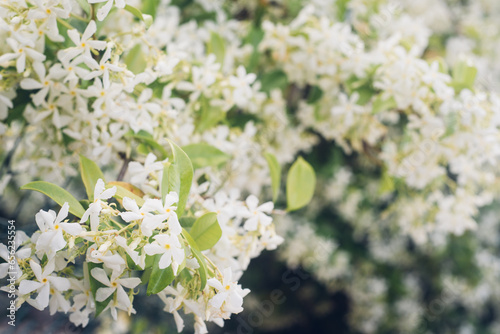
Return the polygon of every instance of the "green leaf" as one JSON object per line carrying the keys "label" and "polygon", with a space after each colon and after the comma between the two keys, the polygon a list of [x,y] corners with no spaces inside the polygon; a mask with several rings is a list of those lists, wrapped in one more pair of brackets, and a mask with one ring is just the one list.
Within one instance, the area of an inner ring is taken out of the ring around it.
{"label": "green leaf", "polygon": [[138,9],[132,6],[128,5],[126,5],[124,9],[128,11],[140,20],[144,22],[146,24],[146,28],[149,28],[151,25],[153,21],[151,15],[148,15],[144,14]]}
{"label": "green leaf", "polygon": [[163,204],[164,204],[165,198],[169,191],[169,170],[172,164],[168,162],[164,164],[164,165],[161,184],[160,186],[161,198]]}
{"label": "green leaf", "polygon": [[171,265],[166,268],[162,269],[159,268],[159,261],[163,254],[158,254],[154,256],[154,260],[150,277],[149,278],[149,282],[147,288],[147,295],[156,294],[160,292],[166,288],[175,278],[172,267]]}
{"label": "green leaf", "polygon": [[281,70],[275,70],[270,72],[265,72],[260,79],[261,85],[261,90],[268,93],[274,89],[279,89],[284,90],[288,85],[288,79],[286,74]]}
{"label": "green leaf", "polygon": [[269,153],[265,153],[265,157],[267,161],[270,171],[271,182],[273,193],[273,201],[275,202],[279,194],[280,187],[281,181],[281,168],[279,163],[277,159],[273,154]]}
{"label": "green leaf", "polygon": [[143,4],[142,11],[143,13],[151,15],[154,19],[156,16],[157,8],[158,8],[160,1],[161,0],[143,0]]}
{"label": "green leaf", "polygon": [[80,154],[80,169],[82,180],[84,184],[87,194],[89,200],[92,201],[94,200],[94,189],[98,179],[102,179],[104,182],[104,176],[101,170],[95,162],[87,158]]}
{"label": "green leaf", "polygon": [[77,0],[77,2],[87,15],[88,16],[90,16],[90,6],[87,0]]}
{"label": "green leaf", "polygon": [[214,106],[210,105],[210,101],[205,97],[200,97],[200,114],[196,121],[196,132],[203,132],[218,124],[220,122],[226,118],[226,114],[221,108]]}
{"label": "green leaf", "polygon": [[215,212],[211,212],[205,214],[197,219],[192,227],[190,231],[191,236],[195,241],[200,251],[206,250],[212,248],[219,240],[222,234],[222,231],[217,220],[217,215]]}
{"label": "green leaf", "polygon": [[[165,159],[168,155],[168,153],[163,146],[158,143],[154,140],[153,136],[147,132],[142,130],[141,129],[138,133],[134,133],[133,130],[126,134],[126,136],[137,139],[140,142],[152,148],[153,149],[155,149],[161,154],[159,158],[161,160]],[[149,153],[150,149],[149,151],[145,152],[145,154]]]}
{"label": "green leaf", "polygon": [[127,69],[136,74],[142,73],[145,69],[147,65],[144,53],[143,55],[141,44],[137,44],[129,50],[122,58],[125,64],[127,65]]}
{"label": "green leaf", "polygon": [[123,184],[128,184],[124,182],[114,181],[116,182],[110,182],[107,184],[108,188],[111,187],[115,186],[117,190],[114,196],[112,196],[121,200],[125,197],[135,200],[138,206],[142,206],[145,202],[143,198],[135,194],[126,188],[125,188]]}
{"label": "green leaf", "polygon": [[179,218],[180,225],[184,228],[191,228],[195,222],[196,220],[196,218],[194,217],[185,217],[187,216]]}
{"label": "green leaf", "polygon": [[316,178],[315,173],[310,164],[305,161],[302,157],[299,157],[291,167],[287,177],[287,187],[286,191],[287,201],[287,211],[293,211],[301,208],[308,204],[312,198],[314,193]]}
{"label": "green leaf", "polygon": [[69,192],[62,188],[54,184],[48,182],[42,181],[35,181],[27,184],[21,187],[22,190],[34,190],[42,193],[54,200],[58,204],[61,206],[67,201],[69,205],[69,212],[81,219],[85,211],[84,207],[80,203],[77,199],[72,196]]}
{"label": "green leaf", "polygon": [[141,285],[144,285],[149,282],[151,276],[152,268],[153,267],[147,267],[143,272],[142,276],[141,277]]}
{"label": "green leaf", "polygon": [[193,164],[193,168],[195,169],[208,166],[218,166],[226,162],[231,156],[214,147],[210,145],[203,143],[193,144],[182,147],[184,151],[188,156]]}
{"label": "green leaf", "polygon": [[201,283],[200,290],[203,290],[205,288],[207,280],[207,271],[206,262],[204,256],[200,251],[197,244],[196,243],[190,234],[183,228],[182,236],[183,234],[183,236],[189,244],[193,255],[197,260],[200,266],[198,270],[200,277]]}
{"label": "green leaf", "polygon": [[225,56],[225,42],[223,38],[218,34],[214,32],[211,32],[210,39],[210,40],[207,46],[207,53],[209,54],[213,53],[216,57],[218,63],[223,64]]}
{"label": "green leaf", "polygon": [[127,267],[132,270],[141,271],[144,269],[142,268],[134,262],[130,256],[126,253],[126,259]]}
{"label": "green leaf", "polygon": [[169,139],[169,143],[172,149],[174,161],[172,165],[176,171],[175,173],[171,173],[171,169],[169,169],[169,182],[171,182],[172,177],[175,177],[170,175],[173,174],[178,175],[180,183],[178,193],[179,197],[179,201],[178,206],[176,211],[178,216],[182,216],[186,205],[192,183],[193,175],[193,167],[191,161],[185,152],[181,148],[171,141]]}
{"label": "green leaf", "polygon": [[113,294],[105,300],[99,303],[96,299],[96,293],[98,289],[102,287],[106,288],[107,286],[96,280],[91,274],[91,270],[94,268],[103,268],[103,264],[101,263],[86,262],[88,268],[88,272],[90,287],[96,306],[96,312],[95,316],[97,317],[106,307],[113,298]]}

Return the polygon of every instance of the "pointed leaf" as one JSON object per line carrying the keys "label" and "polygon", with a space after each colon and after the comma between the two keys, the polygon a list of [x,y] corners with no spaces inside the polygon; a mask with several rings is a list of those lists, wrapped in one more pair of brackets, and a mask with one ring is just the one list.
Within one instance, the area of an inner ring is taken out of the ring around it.
{"label": "pointed leaf", "polygon": [[69,212],[76,216],[80,218],[84,215],[85,210],[78,200],[73,197],[69,192],[62,188],[54,184],[48,182],[42,181],[34,181],[36,182],[31,182],[21,187],[21,189],[26,190],[34,190],[42,193],[46,195],[52,199],[61,206],[67,201],[69,205]]}
{"label": "pointed leaf", "polygon": [[[193,175],[193,169],[191,161],[185,152],[181,148],[171,141],[169,139],[169,143],[172,149],[173,155],[173,165],[175,165],[176,172],[175,174],[179,176],[179,180],[180,182],[178,196],[179,194],[179,201],[177,211],[176,211],[178,216],[182,216],[186,205],[192,183]],[[171,182],[173,176],[171,176],[171,169],[169,169],[169,182]]]}
{"label": "pointed leaf", "polygon": [[279,194],[280,187],[281,181],[281,168],[279,163],[277,159],[274,155],[270,153],[267,153],[264,155],[267,161],[270,171],[271,182],[273,193],[273,201],[275,202]]}
{"label": "pointed leaf", "polygon": [[156,294],[160,292],[166,288],[175,278],[172,267],[171,265],[166,268],[162,269],[159,268],[159,261],[163,254],[158,254],[154,256],[154,262],[152,268],[151,274],[149,278],[149,282],[147,288],[147,295]]}
{"label": "pointed leaf", "polygon": [[101,170],[95,162],[87,158],[80,154],[80,170],[82,178],[87,194],[89,200],[92,201],[94,200],[93,195],[94,197],[94,189],[98,179],[102,179],[104,182],[104,176]]}
{"label": "pointed leaf", "polygon": [[206,250],[212,248],[219,240],[222,234],[222,231],[217,220],[217,215],[214,211],[209,213],[205,214],[196,220],[190,231],[190,233],[193,238],[198,246],[200,251]]}
{"label": "pointed leaf", "polygon": [[204,256],[200,251],[197,244],[196,243],[190,234],[183,228],[183,230],[182,234],[190,246],[193,255],[197,260],[200,266],[198,270],[200,277],[201,283],[200,290],[203,290],[205,288],[207,280],[207,271],[206,262]]}
{"label": "pointed leaf", "polygon": [[193,144],[181,147],[184,151],[189,157],[192,162],[194,170],[195,169],[208,166],[216,166],[220,165],[228,160],[230,156],[213,146],[203,143]]}
{"label": "pointed leaf", "polygon": [[309,203],[313,196],[316,182],[316,177],[313,168],[301,157],[299,157],[292,166],[289,171],[287,178],[287,187],[286,191],[287,201],[287,211],[293,211],[301,208]]}

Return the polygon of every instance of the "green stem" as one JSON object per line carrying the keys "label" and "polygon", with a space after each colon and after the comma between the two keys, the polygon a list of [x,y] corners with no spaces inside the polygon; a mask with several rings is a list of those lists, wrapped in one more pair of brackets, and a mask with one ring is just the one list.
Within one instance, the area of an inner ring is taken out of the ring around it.
{"label": "green stem", "polygon": [[72,17],[81,21],[88,23],[90,22],[90,19],[82,17],[82,16],[72,13],[70,14],[71,16]]}
{"label": "green stem", "polygon": [[67,28],[71,30],[75,29],[74,27],[67,22],[59,18],[57,18],[57,21],[61,24]]}

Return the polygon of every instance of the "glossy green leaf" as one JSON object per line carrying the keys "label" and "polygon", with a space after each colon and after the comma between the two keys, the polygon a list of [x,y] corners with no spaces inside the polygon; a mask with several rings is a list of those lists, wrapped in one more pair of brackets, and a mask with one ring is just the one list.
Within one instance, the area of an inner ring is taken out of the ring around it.
{"label": "glossy green leaf", "polygon": [[299,157],[291,167],[288,173],[286,186],[287,206],[287,211],[293,211],[301,208],[308,204],[313,197],[316,181],[315,173],[310,164],[305,161],[302,157]]}
{"label": "glossy green leaf", "polygon": [[[176,171],[175,174],[179,176],[179,181],[180,181],[178,194],[179,196],[179,201],[178,206],[176,211],[178,216],[182,216],[186,205],[192,183],[193,175],[193,167],[191,161],[185,152],[181,148],[171,141],[169,139],[169,143],[172,149],[173,155],[173,165]],[[173,177],[170,168],[169,170],[169,183]]]}
{"label": "glossy green leaf", "polygon": [[85,209],[77,199],[72,196],[69,192],[62,188],[54,184],[48,182],[42,181],[35,181],[27,184],[21,187],[21,189],[26,190],[34,190],[42,193],[54,200],[55,202],[61,206],[67,201],[69,205],[69,212],[76,216],[80,218],[84,215]]}
{"label": "glossy green leaf", "polygon": [[156,294],[160,292],[166,288],[175,278],[172,267],[171,265],[166,268],[162,269],[159,268],[159,261],[163,254],[158,254],[154,256],[154,261],[152,267],[152,269],[147,288],[147,295]]}
{"label": "glossy green leaf", "polygon": [[193,238],[198,246],[200,251],[206,250],[212,248],[219,240],[222,234],[222,231],[217,220],[217,215],[215,212],[211,212],[205,214],[197,219],[191,229],[190,234]]}
{"label": "glossy green leaf", "polygon": [[80,169],[82,180],[84,184],[87,194],[89,200],[92,201],[94,200],[94,189],[98,179],[102,179],[104,182],[104,176],[101,170],[95,162],[87,158],[80,154]]}
{"label": "glossy green leaf", "polygon": [[210,145],[203,143],[198,144],[193,144],[182,147],[184,151],[188,156],[193,164],[193,168],[195,169],[208,166],[217,166],[221,164],[226,162],[231,156],[214,147]]}
{"label": "glossy green leaf", "polygon": [[270,171],[271,182],[273,193],[273,201],[276,201],[277,197],[278,197],[280,188],[281,180],[281,168],[279,163],[277,159],[274,155],[270,153],[267,153],[264,155],[267,161]]}
{"label": "glossy green leaf", "polygon": [[162,203],[164,203],[167,194],[172,191],[176,192],[178,195],[180,192],[180,185],[181,185],[179,169],[178,165],[174,163],[167,162],[164,167],[163,172],[160,188],[162,199]]}
{"label": "glossy green leaf", "polygon": [[201,283],[200,290],[203,290],[205,288],[207,280],[207,271],[206,262],[204,256],[200,251],[198,246],[195,241],[189,233],[183,228],[183,230],[182,234],[190,246],[193,255],[197,260],[200,266],[198,270],[200,277]]}

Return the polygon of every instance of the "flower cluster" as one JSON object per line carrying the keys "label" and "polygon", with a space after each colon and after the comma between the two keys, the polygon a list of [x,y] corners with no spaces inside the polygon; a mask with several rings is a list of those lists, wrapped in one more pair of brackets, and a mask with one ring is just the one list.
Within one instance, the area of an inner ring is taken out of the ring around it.
{"label": "flower cluster", "polygon": [[[133,301],[141,283],[160,297],[181,331],[185,323],[180,314],[193,314],[196,332],[206,332],[205,321],[221,324],[233,313],[242,312],[242,299],[249,291],[236,284],[252,258],[285,242],[278,255],[291,268],[303,266],[332,291],[342,290],[351,298],[350,326],[363,333],[416,331],[433,311],[428,307],[447,289],[456,292],[447,301],[454,319],[461,317],[461,306],[478,319],[500,314],[500,296],[495,284],[500,277],[497,255],[500,248],[495,205],[500,184],[497,166],[500,156],[500,98],[495,92],[499,79],[498,51],[500,6],[495,0],[467,1],[355,0],[249,1],[128,1],[17,0],[0,3],[0,68],[0,156],[5,157],[0,170],[3,207],[25,206],[19,186],[39,178],[66,187],[81,173],[89,200],[80,207],[70,198],[56,200],[61,206],[59,213],[41,210],[34,218],[40,230],[30,237],[18,231],[19,305],[25,301],[38,309],[67,312],[75,324],[87,325],[90,314],[109,309],[116,319],[118,309],[134,314]],[[304,155],[318,172],[318,182],[303,159],[291,166],[286,185],[287,211],[306,205],[317,182],[316,197],[305,211],[279,218],[276,231],[271,214],[276,213],[273,202],[259,203],[259,199],[271,195],[280,204],[281,165],[288,165],[298,155]],[[464,317],[449,329],[426,323],[428,331],[469,333],[483,331],[498,332],[499,321],[480,323]],[[120,181],[104,183],[102,174],[82,170],[78,155],[87,156]],[[166,149],[174,141],[183,149]],[[6,250],[0,246],[0,257],[7,258]],[[31,182],[26,189],[40,190]],[[29,204],[40,208],[36,199]]]}
{"label": "flower cluster", "polygon": [[[206,333],[205,321],[212,321],[223,327],[223,321],[232,314],[242,312],[243,297],[250,291],[243,288],[236,281],[248,264],[249,259],[258,255],[263,248],[273,249],[283,240],[275,234],[270,215],[274,205],[270,202],[257,206],[257,199],[252,195],[244,202],[238,201],[236,197],[222,199],[220,192],[215,200],[196,192],[192,193],[195,197],[188,208],[194,217],[184,217],[193,224],[179,218],[178,213],[179,195],[173,190],[160,199],[145,194],[143,199],[122,188],[123,183],[113,186],[107,185],[99,178],[96,183],[87,209],[75,220],[69,218],[70,204],[66,201],[58,212],[40,210],[35,217],[39,230],[30,237],[19,238],[18,263],[19,267],[18,308],[25,302],[40,310],[49,307],[51,315],[57,312],[70,313],[69,319],[76,325],[86,326],[89,321],[89,316],[110,309],[113,319],[117,320],[117,310],[122,310],[130,314],[136,313],[133,305],[134,295],[141,284],[148,284],[148,293],[158,294],[165,303],[165,311],[173,314],[179,333],[183,327],[183,320],[179,313],[182,308],[186,314],[193,313],[197,333]],[[212,215],[220,219],[220,225],[214,220],[220,235],[214,239],[198,231],[207,228],[203,220],[211,209],[217,209]],[[159,177],[152,172],[147,178]],[[228,200],[235,211],[229,211]],[[118,195],[123,192],[133,197]]]}

